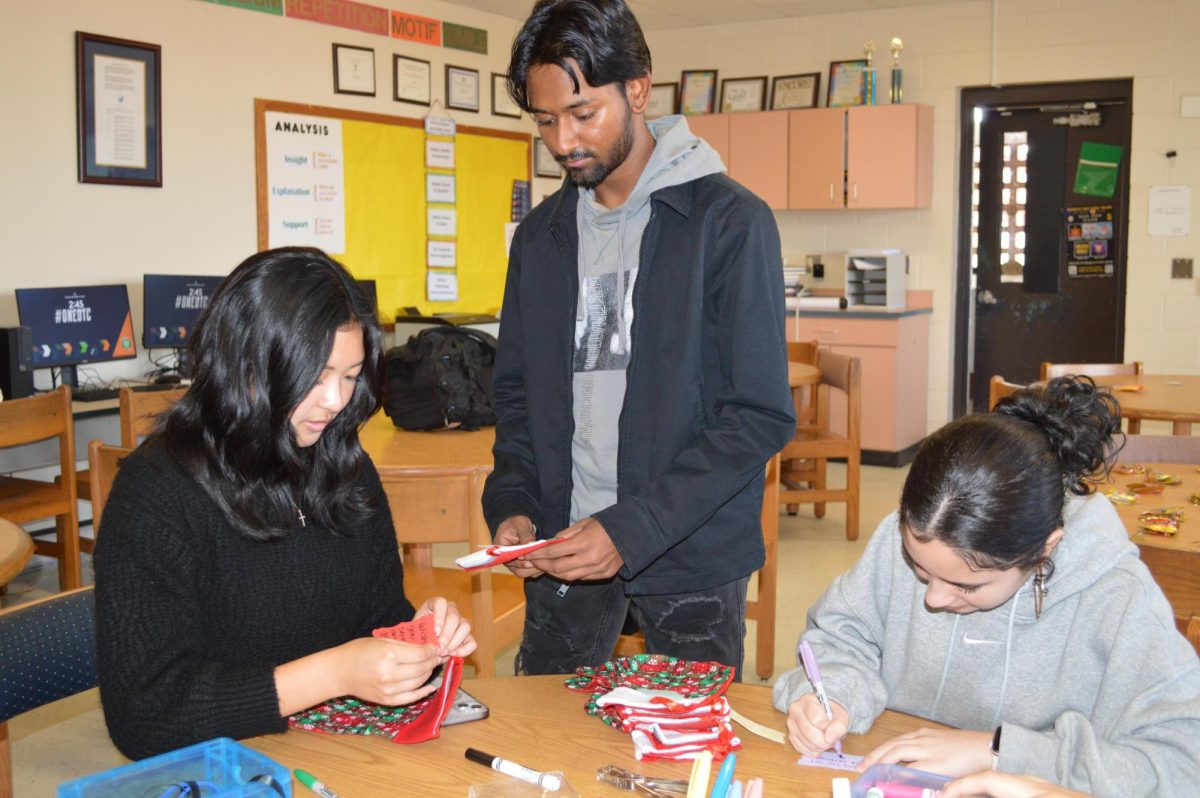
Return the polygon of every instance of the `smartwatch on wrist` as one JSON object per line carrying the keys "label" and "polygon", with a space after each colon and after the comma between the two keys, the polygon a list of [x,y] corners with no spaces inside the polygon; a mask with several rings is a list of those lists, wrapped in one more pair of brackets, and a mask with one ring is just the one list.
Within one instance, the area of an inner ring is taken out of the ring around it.
{"label": "smartwatch on wrist", "polygon": [[991,766],[993,770],[997,770],[999,761],[1002,724],[996,727],[990,746],[991,756]]}

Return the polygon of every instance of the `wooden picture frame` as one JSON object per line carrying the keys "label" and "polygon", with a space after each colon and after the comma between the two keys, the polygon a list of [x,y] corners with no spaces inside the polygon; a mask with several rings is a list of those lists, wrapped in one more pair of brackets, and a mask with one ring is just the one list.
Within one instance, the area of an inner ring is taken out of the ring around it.
{"label": "wooden picture frame", "polygon": [[376,96],[375,62],[375,50],[370,48],[333,43],[333,81],[335,93],[363,96]]}
{"label": "wooden picture frame", "polygon": [[395,101],[427,106],[431,105],[431,62],[394,53],[393,60],[393,81]]}
{"label": "wooden picture frame", "polygon": [[820,96],[821,72],[809,73],[774,77],[772,81],[771,100],[769,107],[772,110],[780,110],[814,108],[819,106]]}
{"label": "wooden picture frame", "polygon": [[508,92],[507,75],[498,73],[492,73],[492,115],[513,118],[521,118],[521,109],[512,99]]}
{"label": "wooden picture frame", "polygon": [[767,81],[767,76],[726,79],[721,83],[720,102],[720,113],[733,113],[751,111],[763,111],[766,105]]}
{"label": "wooden picture frame", "polygon": [[648,97],[647,107],[643,117],[648,120],[678,113],[679,82],[652,84]]}
{"label": "wooden picture frame", "polygon": [[679,112],[686,115],[713,113],[715,108],[718,73],[717,69],[709,70],[685,70],[681,72],[679,107]]}
{"label": "wooden picture frame", "polygon": [[826,103],[827,107],[847,107],[865,104],[865,87],[864,74],[868,64],[867,59],[853,59],[830,62],[828,91]]}
{"label": "wooden picture frame", "polygon": [[556,178],[562,178],[562,167],[554,157],[549,148],[541,137],[535,137],[534,142],[534,172],[537,177]]}
{"label": "wooden picture frame", "polygon": [[480,87],[478,70],[446,64],[445,69],[446,83],[445,104],[448,109],[460,110],[478,113],[480,109]]}
{"label": "wooden picture frame", "polygon": [[162,187],[161,47],[157,45],[76,31],[77,161],[79,182],[117,184],[150,187]]}

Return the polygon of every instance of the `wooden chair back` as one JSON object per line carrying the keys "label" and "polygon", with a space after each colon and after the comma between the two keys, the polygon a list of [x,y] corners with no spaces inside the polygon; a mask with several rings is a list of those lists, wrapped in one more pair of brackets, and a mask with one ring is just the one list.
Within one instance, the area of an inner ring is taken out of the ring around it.
{"label": "wooden chair back", "polygon": [[54,542],[35,540],[35,553],[59,559],[59,586],[63,591],[81,586],[80,544],[78,528],[74,430],[70,387],[63,386],[53,391],[33,397],[0,401],[0,448],[42,441],[58,437],[60,478],[53,482],[11,477],[0,477],[0,516],[19,524],[51,517],[56,520],[56,538]]}
{"label": "wooden chair back", "polygon": [[118,470],[123,461],[133,450],[132,448],[111,446],[100,440],[92,440],[89,444],[88,455],[93,525],[94,533],[98,536],[103,512]]}
{"label": "wooden chair back", "polygon": [[4,673],[7,690],[0,692],[0,798],[13,798],[12,764],[7,721],[13,717],[96,686],[94,627],[94,593],[91,586],[53,595],[43,599],[0,610],[0,673]]}
{"label": "wooden chair back", "polygon": [[[848,540],[856,540],[859,533],[859,504],[861,452],[861,365],[858,358],[821,350],[818,357],[821,379],[817,397],[816,425],[812,428],[798,427],[795,436],[782,451],[780,502],[788,506],[788,511],[793,513],[799,504],[814,503],[816,517],[823,517],[825,502],[846,502],[846,534]],[[825,481],[826,462],[832,458],[846,458],[846,487],[830,490]],[[844,397],[846,416],[846,435],[832,431],[830,404],[834,396]]]}
{"label": "wooden chair back", "polygon": [[[1043,382],[1056,377],[1070,375],[1084,375],[1094,377],[1123,376],[1137,376],[1143,374],[1143,364],[1140,360],[1129,363],[1061,363],[1041,362],[1041,378]],[[1140,419],[1126,419],[1127,430],[1131,435],[1140,433]]]}
{"label": "wooden chair back", "polygon": [[509,573],[485,569],[467,573],[456,566],[436,567],[432,564],[432,544],[466,542],[472,551],[492,543],[490,532],[483,517],[481,497],[486,474],[477,469],[464,468],[461,474],[450,473],[444,468],[426,472],[408,468],[401,479],[382,475],[384,488],[389,500],[398,542],[403,550],[405,592],[415,606],[432,596],[443,596],[455,603],[470,622],[478,647],[466,661],[474,666],[477,678],[496,675],[495,660],[500,650],[520,639],[523,633],[525,604],[523,580]]}
{"label": "wooden chair back", "polygon": [[[755,599],[746,599],[746,619],[756,621],[755,671],[759,678],[768,681],[773,675],[774,665],[778,574],[779,499],[780,483],[779,479],[781,458],[777,453],[766,465],[764,477],[764,493],[761,514],[764,546],[766,553],[764,565],[757,573],[757,593]],[[640,631],[633,634],[621,634],[613,652],[614,656],[629,656],[645,652],[645,639]]]}
{"label": "wooden chair back", "polygon": [[[816,422],[816,396],[817,390],[815,386],[801,386],[792,389],[794,408],[798,427],[813,426]],[[800,342],[787,342],[788,362],[796,362],[816,366],[818,359],[818,341],[802,341]]]}
{"label": "wooden chair back", "polygon": [[176,403],[188,391],[186,387],[164,391],[153,391],[137,392],[127,387],[120,388],[119,397],[120,425],[121,429],[121,446],[128,448],[135,448],[142,438],[153,432],[158,416]]}
{"label": "wooden chair back", "polygon": [[1005,381],[1001,375],[993,375],[990,380],[989,385],[989,396],[988,407],[989,411],[994,410],[998,402],[1002,399],[1027,386],[1022,385]]}

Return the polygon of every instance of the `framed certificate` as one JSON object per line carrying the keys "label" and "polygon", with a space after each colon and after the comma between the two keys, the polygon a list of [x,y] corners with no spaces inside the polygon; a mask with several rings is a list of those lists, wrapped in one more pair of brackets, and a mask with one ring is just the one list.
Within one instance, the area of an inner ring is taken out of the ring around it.
{"label": "framed certificate", "polygon": [[334,88],[335,93],[339,93],[366,96],[376,96],[374,49],[334,43],[333,48]]}
{"label": "framed certificate", "polygon": [[479,74],[478,70],[460,67],[447,64],[445,68],[446,72],[446,108],[476,112],[480,110],[480,97]]}
{"label": "framed certificate", "polygon": [[761,111],[765,108],[767,77],[759,77],[728,79],[724,80],[721,85],[721,97],[720,108],[722,113],[749,111]]}
{"label": "framed certificate", "polygon": [[864,86],[864,73],[868,64],[865,59],[852,60],[831,62],[827,100],[826,105],[830,107],[840,107],[860,105],[865,103]]}
{"label": "framed certificate", "polygon": [[773,77],[770,108],[774,110],[813,108],[818,106],[820,96],[819,92],[821,79],[821,73],[808,73],[796,75],[782,76]]}
{"label": "framed certificate", "polygon": [[508,92],[507,76],[499,73],[492,73],[492,115],[516,118],[521,118],[521,109],[511,98]]}
{"label": "framed certificate", "polygon": [[549,148],[541,137],[536,137],[534,141],[534,170],[537,177],[558,178],[562,175],[560,164],[555,159]]}
{"label": "framed certificate", "polygon": [[646,119],[650,119],[674,114],[678,112],[678,105],[679,83],[673,82],[671,83],[653,84],[650,90],[647,107],[644,115]]}
{"label": "framed certificate", "polygon": [[393,59],[394,69],[394,100],[404,102],[429,106],[431,101],[431,65],[428,61],[395,54]]}
{"label": "framed certificate", "polygon": [[691,70],[683,71],[681,76],[679,112],[683,114],[694,114],[713,113],[715,105],[718,70]]}

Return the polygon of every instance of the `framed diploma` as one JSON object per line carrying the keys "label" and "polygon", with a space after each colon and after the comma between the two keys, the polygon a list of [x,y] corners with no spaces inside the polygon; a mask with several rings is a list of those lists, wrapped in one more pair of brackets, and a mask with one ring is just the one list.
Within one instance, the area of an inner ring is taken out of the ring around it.
{"label": "framed diploma", "polygon": [[349,94],[365,96],[376,96],[374,49],[334,43],[333,48],[334,88],[335,93]]}
{"label": "framed diploma", "polygon": [[446,108],[453,109],[478,112],[480,108],[480,95],[479,74],[477,70],[454,66],[447,63],[446,68]]}
{"label": "framed diploma", "polygon": [[157,187],[162,186],[161,91],[160,46],[76,31],[78,178],[80,182],[120,184]]}
{"label": "framed diploma", "polygon": [[721,97],[720,108],[722,113],[749,111],[761,111],[765,108],[767,79],[764,75],[763,77],[727,79],[721,83]]}
{"label": "framed diploma", "polygon": [[394,100],[397,101],[429,106],[431,101],[431,66],[429,61],[409,57],[396,54],[393,59],[394,87]]}
{"label": "framed diploma", "polygon": [[808,73],[798,75],[780,76],[773,78],[770,108],[776,110],[814,108],[819,105],[821,73]]}
{"label": "framed diploma", "polygon": [[499,73],[492,73],[492,115],[516,118],[521,118],[521,109],[511,98],[508,92],[507,81],[507,76]]}
{"label": "framed diploma", "polygon": [[683,114],[696,114],[713,113],[715,105],[718,70],[686,70],[681,73],[680,100],[679,112]]}
{"label": "framed diploma", "polygon": [[678,112],[678,105],[679,83],[674,83],[653,84],[650,90],[647,107],[644,115],[646,119],[650,119],[674,114]]}
{"label": "framed diploma", "polygon": [[556,178],[561,177],[561,168],[549,148],[541,137],[536,137],[534,141],[534,167],[535,175],[539,177]]}
{"label": "framed diploma", "polygon": [[826,105],[830,107],[840,107],[860,105],[865,103],[864,84],[864,75],[868,62],[864,59],[831,62],[827,100]]}

